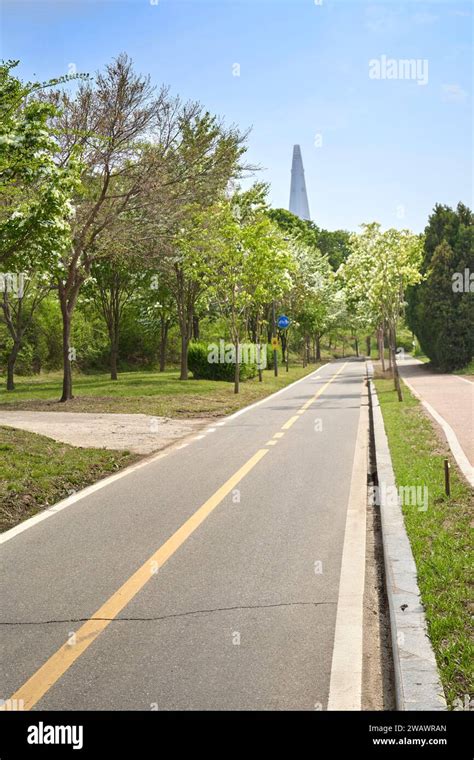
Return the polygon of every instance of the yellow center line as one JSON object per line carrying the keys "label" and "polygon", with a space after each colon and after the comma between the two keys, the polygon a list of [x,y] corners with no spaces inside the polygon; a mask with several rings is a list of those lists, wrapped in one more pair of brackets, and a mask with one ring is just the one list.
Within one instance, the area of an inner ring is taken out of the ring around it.
{"label": "yellow center line", "polygon": [[311,405],[326,389],[333,381],[343,370],[347,365],[346,361],[335,374],[314,394],[311,398],[306,401],[298,411],[295,416],[291,417],[282,427],[281,430],[286,430],[290,428],[299,418]]}
{"label": "yellow center line", "polygon": [[299,418],[298,416],[294,416],[288,420],[282,427],[281,430],[286,430],[290,428]]}
{"label": "yellow center line", "polygon": [[282,438],[284,435],[284,433],[280,432],[278,432],[274,434],[273,438],[278,439]]}
{"label": "yellow center line", "polygon": [[273,446],[277,444],[279,442],[276,440],[271,439],[264,445],[269,446]]}
{"label": "yellow center line", "polygon": [[346,361],[335,374],[315,393],[314,396],[309,399],[305,402],[301,408],[300,412],[306,411],[309,407],[326,389],[333,381],[344,369],[347,365]]}
{"label": "yellow center line", "polygon": [[[137,594],[152,577],[203,522],[232,490],[255,466],[268,452],[268,449],[260,449],[209,498],[104,604],[97,610],[91,618],[79,628],[75,635],[75,640],[73,644],[66,643],[52,655],[8,701],[15,699],[23,700],[24,710],[30,710],[62,676],[99,635]],[[4,702],[0,710],[6,710]]]}

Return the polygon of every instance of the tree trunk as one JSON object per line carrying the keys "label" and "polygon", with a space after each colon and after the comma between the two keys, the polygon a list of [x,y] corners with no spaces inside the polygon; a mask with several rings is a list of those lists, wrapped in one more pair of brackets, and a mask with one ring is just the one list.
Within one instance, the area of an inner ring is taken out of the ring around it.
{"label": "tree trunk", "polygon": [[118,346],[116,341],[114,341],[111,348],[110,363],[111,376],[111,380],[116,381],[118,380],[118,371],[117,367],[118,359]]}
{"label": "tree trunk", "polygon": [[358,339],[359,338],[355,337],[355,344],[356,356],[359,357],[359,344]]}
{"label": "tree trunk", "polygon": [[235,360],[234,383],[234,393],[237,394],[239,393],[240,376],[239,347],[239,341],[234,342],[235,350]]}
{"label": "tree trunk", "polygon": [[192,320],[192,336],[194,340],[199,340],[200,336],[199,323],[199,318],[197,315],[193,315]]}
{"label": "tree trunk", "polygon": [[316,337],[316,361],[320,361],[321,359],[321,336],[318,334]]}
{"label": "tree trunk", "polygon": [[168,336],[169,324],[169,320],[162,320],[161,327],[161,331],[159,353],[159,372],[165,372],[166,354],[167,342]]}
{"label": "tree trunk", "polygon": [[15,389],[14,380],[14,371],[16,362],[20,348],[21,342],[17,340],[14,344],[8,356],[7,363],[7,378],[6,391],[12,391]]}
{"label": "tree trunk", "polygon": [[63,361],[63,374],[62,395],[59,402],[65,402],[73,398],[72,391],[72,376],[70,354],[70,342],[71,320],[71,315],[66,305],[61,304],[62,309],[63,331],[62,345]]}
{"label": "tree trunk", "polygon": [[371,337],[372,336],[368,335],[366,337],[366,346],[367,356],[371,357]]}
{"label": "tree trunk", "polygon": [[396,357],[396,339],[394,327],[389,330],[389,353],[391,357],[392,371],[393,373],[394,387],[397,393],[398,401],[401,402],[403,401],[403,397],[401,387],[400,379]]}
{"label": "tree trunk", "polygon": [[180,380],[188,380],[188,348],[189,340],[187,332],[181,326],[181,350],[180,373]]}
{"label": "tree trunk", "polygon": [[381,361],[382,371],[385,372],[384,346],[383,339],[383,331],[379,328],[378,327],[377,334],[378,346],[379,360]]}

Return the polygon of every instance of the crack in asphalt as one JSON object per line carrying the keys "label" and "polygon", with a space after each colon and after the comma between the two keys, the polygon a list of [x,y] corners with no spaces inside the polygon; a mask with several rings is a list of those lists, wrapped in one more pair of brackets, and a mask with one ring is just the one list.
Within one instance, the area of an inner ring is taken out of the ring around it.
{"label": "crack in asphalt", "polygon": [[321,602],[298,602],[278,603],[263,605],[248,605],[225,607],[220,607],[209,609],[203,609],[152,617],[94,617],[55,619],[39,621],[14,621],[0,622],[0,626],[30,626],[71,623],[79,623],[93,621],[127,622],[131,621],[144,622],[151,622],[202,614],[250,609],[266,609],[297,606],[314,606],[331,605],[336,606],[338,602],[330,601],[323,601]]}

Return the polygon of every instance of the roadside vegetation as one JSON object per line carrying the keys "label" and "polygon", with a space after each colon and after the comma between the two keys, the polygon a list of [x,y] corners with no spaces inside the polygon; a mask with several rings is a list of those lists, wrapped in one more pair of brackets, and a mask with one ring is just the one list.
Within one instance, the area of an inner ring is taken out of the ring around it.
{"label": "roadside vegetation", "polygon": [[471,360],[466,366],[460,369],[455,371],[454,374],[463,375],[467,375],[474,376],[474,360]]}
{"label": "roadside vegetation", "polygon": [[24,431],[0,426],[0,531],[5,531],[66,497],[75,491],[85,487],[137,460],[137,455],[121,451],[76,448],[63,443],[56,442],[47,437]]}
{"label": "roadside vegetation", "polygon": [[[472,666],[474,651],[471,635],[472,599],[472,578],[469,561],[473,540],[472,517],[474,504],[472,491],[459,472],[448,447],[416,398],[405,387],[403,403],[399,403],[391,380],[376,379],[375,384],[385,424],[397,486],[428,486],[429,505],[427,511],[420,511],[414,506],[403,506],[406,526],[418,572],[418,582],[426,614],[429,631],[447,700],[451,708],[465,704],[474,689],[472,678]],[[444,490],[444,460],[447,456],[451,464],[451,496],[446,496]]]}
{"label": "roadside vegetation", "polygon": [[225,415],[262,398],[313,371],[323,362],[301,366],[290,366],[289,371],[280,366],[278,377],[274,377],[273,370],[264,370],[264,381],[260,383],[256,377],[242,383],[240,393],[236,396],[232,382],[218,382],[210,380],[193,380],[187,383],[180,382],[180,369],[171,369],[161,373],[153,371],[141,372],[137,371],[121,373],[117,383],[104,373],[77,375],[74,379],[77,396],[66,403],[59,403],[57,394],[61,387],[62,377],[60,372],[51,373],[37,378],[19,378],[14,393],[0,392],[0,411],[17,410],[128,413],[139,413],[166,417],[185,418]]}
{"label": "roadside vegetation", "polygon": [[[211,114],[202,103],[183,100],[138,71],[127,54],[121,54],[92,76],[88,73],[41,82],[22,82],[16,74],[17,61],[0,64],[0,97],[5,104],[0,149],[0,376],[13,400],[26,375],[43,381],[43,372],[62,372],[61,388],[53,387],[59,401],[68,406],[81,389],[81,373],[109,371],[111,382],[118,382],[121,373],[136,372],[179,366],[179,380],[184,383],[195,377],[229,381],[229,371],[206,372],[188,360],[222,339],[239,355],[241,347],[278,343],[282,361],[289,355],[295,365],[321,361],[322,350],[371,354],[374,345],[389,364],[401,396],[394,356],[401,343],[400,321],[408,301],[407,320],[423,351],[442,369],[462,368],[472,357],[472,295],[464,289],[472,262],[473,214],[460,203],[456,210],[436,205],[423,236],[395,228],[383,230],[377,222],[362,223],[360,233],[326,230],[283,209],[270,208],[268,186],[257,179],[243,190],[242,179],[257,176],[258,168],[247,163],[248,133]],[[258,373],[260,382],[265,374],[234,361],[233,384],[236,395]],[[288,328],[278,326],[278,316],[287,317]]]}

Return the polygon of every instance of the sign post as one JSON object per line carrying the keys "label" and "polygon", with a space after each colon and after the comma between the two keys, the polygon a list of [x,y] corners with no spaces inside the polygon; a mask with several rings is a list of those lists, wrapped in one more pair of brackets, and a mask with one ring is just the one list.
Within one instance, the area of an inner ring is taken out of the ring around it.
{"label": "sign post", "polygon": [[[281,315],[278,317],[277,324],[279,329],[288,331],[291,321],[286,315]],[[286,350],[286,371],[289,372],[289,351],[288,332],[286,334],[286,342],[285,346]]]}

